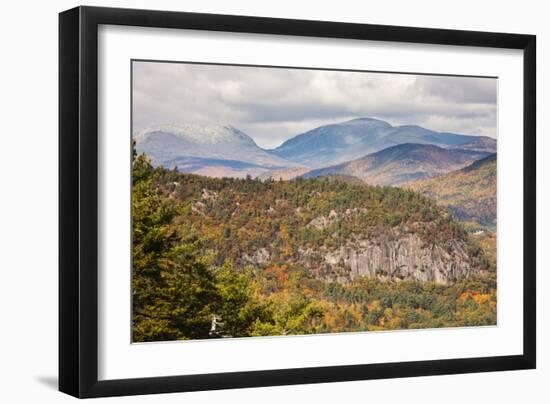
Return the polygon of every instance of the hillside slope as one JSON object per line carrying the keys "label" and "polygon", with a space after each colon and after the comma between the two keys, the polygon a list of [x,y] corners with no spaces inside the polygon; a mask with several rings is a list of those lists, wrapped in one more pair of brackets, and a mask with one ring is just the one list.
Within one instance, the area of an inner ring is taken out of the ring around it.
{"label": "hillside slope", "polygon": [[316,278],[345,283],[362,276],[387,280],[408,280],[429,281],[446,284],[471,277],[488,268],[489,264],[481,249],[471,240],[461,225],[430,200],[410,191],[387,187],[383,188],[351,184],[337,179],[298,179],[292,182],[226,179],[215,179],[169,171],[161,177],[159,185],[166,195],[181,202],[188,213],[180,218],[181,230],[187,234],[198,234],[204,242],[204,254],[213,253],[219,266],[228,258],[238,267],[266,268],[281,263],[303,267]]}
{"label": "hillside slope", "polygon": [[444,174],[461,168],[488,155],[488,152],[457,149],[445,149],[434,145],[416,144],[407,143],[391,147],[346,163],[310,171],[304,174],[304,178],[317,177],[336,174],[349,175],[359,178],[371,185],[401,185],[408,182]]}
{"label": "hillside slope", "polygon": [[456,218],[463,221],[474,221],[482,225],[491,227],[496,226],[497,218],[497,157],[495,153],[483,159],[475,162],[469,166],[457,171],[441,176],[407,184],[410,189],[420,192],[425,195],[436,199],[439,204],[448,207]]}
{"label": "hillside slope", "polygon": [[349,184],[336,177],[290,182],[207,178],[153,167],[145,156],[134,154],[132,185],[132,341],[137,342],[209,338],[307,334],[490,325],[496,324],[496,275],[492,270],[494,266],[478,245],[450,215],[431,201],[412,191]]}

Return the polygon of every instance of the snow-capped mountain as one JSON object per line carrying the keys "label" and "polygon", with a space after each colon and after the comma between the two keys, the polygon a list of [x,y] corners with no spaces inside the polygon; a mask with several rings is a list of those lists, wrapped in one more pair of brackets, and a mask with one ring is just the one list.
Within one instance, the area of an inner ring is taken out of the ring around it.
{"label": "snow-capped mountain", "polygon": [[194,171],[198,170],[201,165],[206,166],[227,167],[241,171],[254,166],[262,172],[262,168],[269,169],[290,167],[296,165],[268,152],[257,146],[253,139],[243,132],[229,125],[164,125],[146,129],[135,135],[137,153],[144,153],[151,158],[154,165],[162,165],[169,169],[175,166],[182,167],[191,162]]}
{"label": "snow-capped mountain", "polygon": [[[244,177],[248,175],[255,177],[291,178],[301,175],[308,176],[325,175],[325,169],[332,172],[336,166],[343,165],[371,154],[402,144],[431,145],[450,150],[456,150],[458,154],[473,155],[477,156],[480,152],[496,152],[496,140],[491,138],[436,132],[416,125],[393,126],[386,122],[371,118],[359,118],[350,121],[323,126],[298,135],[288,140],[274,150],[265,150],[259,147],[249,135],[229,125],[166,125],[149,128],[135,135],[136,151],[148,155],[155,166],[162,165],[167,168],[178,167],[179,171],[215,177]],[[384,171],[399,170],[395,166],[385,165]],[[444,152],[439,152],[440,157],[445,160]],[[311,169],[315,170],[308,175],[304,172]],[[397,150],[411,150],[399,147]]]}
{"label": "snow-capped mountain", "polygon": [[371,118],[360,118],[349,121],[322,126],[291,138],[275,149],[271,150],[272,153],[282,158],[313,168],[318,168],[350,161],[395,145],[406,143],[425,144],[430,144],[442,147],[457,147],[462,144],[472,143],[475,139],[481,146],[481,140],[497,142],[490,138],[438,132],[414,125],[393,126],[384,121]]}

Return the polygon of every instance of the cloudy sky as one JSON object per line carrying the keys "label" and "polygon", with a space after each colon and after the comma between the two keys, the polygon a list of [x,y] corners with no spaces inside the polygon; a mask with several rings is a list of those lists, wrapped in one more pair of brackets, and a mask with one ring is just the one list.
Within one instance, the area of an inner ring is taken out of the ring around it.
{"label": "cloudy sky", "polygon": [[133,130],[137,132],[151,126],[166,124],[229,124],[247,133],[263,148],[273,148],[295,135],[325,124],[340,122],[359,117],[372,117],[384,120],[393,125],[416,124],[433,130],[496,137],[497,79],[358,72],[324,71],[299,69],[267,68],[152,62],[133,62]]}

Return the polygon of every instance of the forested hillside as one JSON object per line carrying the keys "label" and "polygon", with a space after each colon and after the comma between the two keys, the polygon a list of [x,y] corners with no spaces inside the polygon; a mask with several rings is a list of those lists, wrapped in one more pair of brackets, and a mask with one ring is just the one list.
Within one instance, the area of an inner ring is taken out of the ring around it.
{"label": "forested hillside", "polygon": [[477,161],[465,168],[445,175],[415,182],[407,185],[409,188],[436,199],[440,205],[448,207],[455,217],[464,221],[472,221],[484,226],[495,227],[497,219],[497,196],[496,192],[497,182],[497,157],[495,153],[485,158]]}
{"label": "forested hillside", "polygon": [[133,227],[133,340],[137,342],[181,339],[313,333],[496,324],[496,284],[493,262],[479,245],[447,211],[416,192],[388,187],[373,187],[335,178],[283,181],[202,177],[153,167],[145,156],[134,156],[132,203]]}

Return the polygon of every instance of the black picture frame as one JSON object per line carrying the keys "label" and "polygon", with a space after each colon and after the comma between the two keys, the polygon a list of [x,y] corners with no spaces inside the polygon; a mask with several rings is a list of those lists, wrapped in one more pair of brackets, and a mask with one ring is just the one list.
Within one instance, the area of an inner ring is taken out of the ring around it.
{"label": "black picture frame", "polygon": [[[536,365],[536,105],[536,37],[532,35],[463,31],[302,20],[110,8],[78,7],[59,14],[59,304],[59,390],[79,398],[299,384],[510,370],[534,369]],[[380,41],[518,49],[523,51],[524,68],[523,109],[524,168],[523,291],[523,355],[506,356],[288,369],[98,381],[98,372],[98,128],[98,28],[99,24],[202,30]]]}

